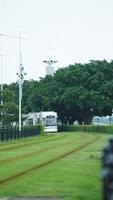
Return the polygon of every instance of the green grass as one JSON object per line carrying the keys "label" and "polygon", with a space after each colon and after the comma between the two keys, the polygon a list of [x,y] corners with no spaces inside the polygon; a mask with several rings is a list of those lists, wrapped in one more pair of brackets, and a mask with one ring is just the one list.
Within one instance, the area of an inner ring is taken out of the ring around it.
{"label": "green grass", "polygon": [[[97,137],[101,137],[95,142],[83,148],[82,149],[54,162],[47,165],[41,168],[30,171],[24,175],[11,180],[4,183],[5,184],[0,184],[0,197],[44,197],[42,196],[51,197],[60,197],[64,200],[101,200],[102,193],[101,184],[101,153],[103,146],[107,141],[110,135],[100,134],[93,134],[78,132],[72,132],[68,133],[59,133],[53,135],[49,134],[45,136],[40,136],[28,139],[29,138],[16,141],[0,144],[0,181],[6,178],[19,173],[33,167],[45,162],[60,155],[79,147],[81,145],[93,140]],[[14,147],[11,149],[6,149],[10,147]],[[17,147],[18,144],[21,147]],[[33,155],[30,153],[36,153]],[[5,161],[3,164],[3,159]],[[62,144],[66,143],[66,145]],[[14,158],[14,160],[10,160]]]}

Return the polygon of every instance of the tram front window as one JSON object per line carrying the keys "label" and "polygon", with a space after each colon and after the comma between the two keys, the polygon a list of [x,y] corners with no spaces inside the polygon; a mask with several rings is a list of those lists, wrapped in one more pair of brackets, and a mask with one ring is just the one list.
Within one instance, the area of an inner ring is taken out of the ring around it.
{"label": "tram front window", "polygon": [[47,116],[45,120],[45,125],[48,126],[57,126],[57,119],[53,116]]}

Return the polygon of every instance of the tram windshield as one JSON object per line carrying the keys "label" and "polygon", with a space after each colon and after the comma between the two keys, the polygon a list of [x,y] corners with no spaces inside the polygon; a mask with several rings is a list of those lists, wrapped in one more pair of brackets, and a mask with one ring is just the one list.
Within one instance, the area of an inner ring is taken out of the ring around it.
{"label": "tram windshield", "polygon": [[46,116],[45,123],[46,126],[57,126],[57,120],[55,116],[49,115],[51,116]]}

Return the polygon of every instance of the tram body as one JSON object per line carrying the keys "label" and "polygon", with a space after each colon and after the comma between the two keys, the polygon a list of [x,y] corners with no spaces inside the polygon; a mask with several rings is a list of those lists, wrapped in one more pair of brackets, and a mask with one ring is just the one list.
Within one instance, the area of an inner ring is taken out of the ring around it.
{"label": "tram body", "polygon": [[26,119],[23,123],[24,126],[29,125],[35,125],[40,124],[44,125],[44,132],[57,132],[58,130],[57,117],[57,113],[53,111],[42,111],[44,112],[32,113],[28,113],[26,117]]}
{"label": "tram body", "polygon": [[43,124],[44,126],[44,132],[57,132],[58,131],[57,118],[57,113],[53,111],[42,111],[44,112],[40,112],[38,116],[39,116],[39,123]]}

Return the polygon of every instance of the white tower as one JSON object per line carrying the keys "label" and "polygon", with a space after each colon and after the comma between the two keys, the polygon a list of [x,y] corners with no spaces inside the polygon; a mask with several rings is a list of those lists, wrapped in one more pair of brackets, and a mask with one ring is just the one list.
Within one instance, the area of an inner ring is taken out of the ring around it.
{"label": "white tower", "polygon": [[52,60],[51,57],[51,44],[49,44],[49,59],[47,60],[42,61],[45,63],[46,63],[46,75],[53,75],[54,73],[54,63],[57,63],[57,61]]}
{"label": "white tower", "polygon": [[45,60],[42,62],[46,63],[46,75],[53,75],[54,71],[54,67],[53,64],[58,62],[50,59],[49,60]]}

